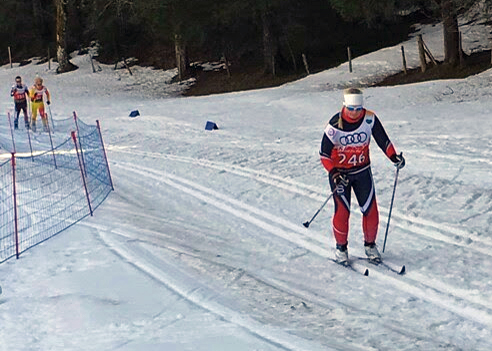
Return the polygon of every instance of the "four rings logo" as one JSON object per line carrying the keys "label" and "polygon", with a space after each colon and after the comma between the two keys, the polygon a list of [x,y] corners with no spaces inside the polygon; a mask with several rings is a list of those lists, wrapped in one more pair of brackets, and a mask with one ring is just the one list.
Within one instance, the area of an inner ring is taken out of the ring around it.
{"label": "four rings logo", "polygon": [[344,146],[361,143],[365,142],[367,139],[367,135],[364,131],[360,133],[356,133],[347,135],[340,138],[340,142],[342,146]]}

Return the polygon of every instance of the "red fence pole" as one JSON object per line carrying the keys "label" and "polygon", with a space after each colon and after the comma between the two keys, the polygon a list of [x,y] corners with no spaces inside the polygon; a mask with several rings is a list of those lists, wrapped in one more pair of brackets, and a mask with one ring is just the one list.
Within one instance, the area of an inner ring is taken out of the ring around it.
{"label": "red fence pole", "polygon": [[51,132],[51,129],[49,125],[49,121],[48,119],[47,124],[49,137],[51,145],[51,149],[53,157],[55,169],[57,169],[57,166],[55,154],[53,143]]}
{"label": "red fence pole", "polygon": [[103,151],[104,156],[106,164],[110,182],[113,192],[114,190],[114,188],[112,179],[109,167],[109,165],[106,152],[104,145],[104,143],[102,137],[99,120],[96,120],[96,122],[100,138],[101,144]]}
{"label": "red fence pole", "polygon": [[18,224],[17,203],[16,182],[16,168],[15,153],[11,153],[12,166],[13,184],[13,192],[14,214],[14,223],[15,231],[16,253],[16,258],[19,259],[19,245],[18,228]]}
{"label": "red fence pole", "polygon": [[78,142],[80,146],[80,150],[81,158],[85,173],[87,175],[86,165],[84,157],[83,146],[81,142],[79,126],[78,125],[78,119],[77,115],[75,111],[73,111],[73,115],[74,121],[76,128],[76,134],[78,137]]}
{"label": "red fence pole", "polygon": [[84,188],[86,195],[91,216],[93,216],[93,212],[92,207],[90,202],[89,193],[87,187],[86,180],[85,176],[80,157],[78,149],[76,135],[74,131],[71,132],[71,133],[74,143],[81,172]]}
{"label": "red fence pole", "polygon": [[12,128],[11,117],[10,112],[7,113],[9,124],[9,126],[11,134],[13,148],[12,150],[15,154],[16,150],[15,146],[14,133]]}

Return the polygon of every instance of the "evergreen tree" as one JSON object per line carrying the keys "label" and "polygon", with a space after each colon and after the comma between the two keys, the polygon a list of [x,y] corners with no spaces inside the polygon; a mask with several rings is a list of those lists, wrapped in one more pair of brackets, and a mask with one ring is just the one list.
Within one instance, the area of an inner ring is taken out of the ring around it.
{"label": "evergreen tree", "polygon": [[482,0],[368,0],[364,1],[356,0],[329,0],[332,5],[346,18],[366,21],[368,24],[375,25],[380,18],[387,18],[395,15],[398,10],[413,8],[420,8],[433,15],[436,19],[443,22],[443,38],[445,59],[444,62],[448,64],[455,65],[459,63],[459,43],[458,20],[458,15],[469,8],[474,4]]}

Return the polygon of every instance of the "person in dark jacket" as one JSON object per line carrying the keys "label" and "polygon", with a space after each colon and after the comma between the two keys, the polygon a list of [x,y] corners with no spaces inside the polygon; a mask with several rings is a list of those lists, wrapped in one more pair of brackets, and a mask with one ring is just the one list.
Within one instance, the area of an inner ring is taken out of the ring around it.
{"label": "person in dark jacket", "polygon": [[14,129],[18,129],[18,121],[21,109],[23,112],[26,129],[29,129],[29,122],[27,110],[27,99],[29,95],[29,91],[26,85],[22,83],[22,79],[19,75],[15,79],[15,83],[11,89],[11,95],[14,99],[15,108],[14,123]]}
{"label": "person in dark jacket", "polygon": [[348,240],[351,194],[353,190],[363,215],[362,222],[365,252],[369,260],[377,263],[381,262],[381,256],[376,245],[376,241],[379,224],[379,215],[370,163],[369,148],[371,137],[373,137],[377,144],[389,159],[399,168],[405,167],[405,160],[401,154],[397,154],[395,148],[390,140],[379,119],[373,112],[365,109],[363,103],[363,92],[357,88],[351,88],[344,91],[344,100],[342,110],[332,117],[325,129],[321,145],[320,156],[322,164],[329,173],[330,188],[334,193],[334,200],[335,210],[332,222],[334,235],[336,242],[336,262],[345,265],[349,264],[348,255]]}

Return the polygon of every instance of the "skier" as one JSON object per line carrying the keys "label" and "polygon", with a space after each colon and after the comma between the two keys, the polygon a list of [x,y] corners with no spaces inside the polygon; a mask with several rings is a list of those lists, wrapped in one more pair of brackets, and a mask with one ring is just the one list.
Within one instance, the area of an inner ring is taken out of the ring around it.
{"label": "skier", "polygon": [[334,235],[336,242],[336,262],[348,266],[348,239],[351,193],[353,189],[363,216],[362,222],[365,252],[369,260],[377,263],[381,262],[381,256],[376,245],[376,240],[379,223],[379,216],[369,156],[369,146],[372,135],[378,145],[390,160],[399,168],[404,168],[405,160],[401,154],[398,155],[379,119],[372,111],[366,110],[363,106],[363,95],[361,89],[351,88],[344,91],[344,100],[342,110],[332,117],[325,129],[321,144],[320,157],[323,165],[329,173],[329,179],[335,206],[334,216],[332,222]]}
{"label": "skier", "polygon": [[42,120],[44,131],[48,132],[48,121],[43,100],[43,96],[46,95],[46,103],[50,106],[50,94],[47,88],[43,84],[43,79],[40,77],[36,77],[34,81],[34,86],[30,90],[29,94],[32,102],[31,106],[32,110],[32,129],[34,133],[36,130],[36,121],[38,109]]}
{"label": "skier", "polygon": [[26,85],[22,83],[22,79],[19,75],[15,79],[15,83],[12,87],[11,91],[11,95],[14,99],[15,108],[14,129],[18,129],[18,121],[21,110],[23,111],[25,124],[26,129],[29,129],[29,122],[27,110],[27,98],[29,95],[29,91]]}

